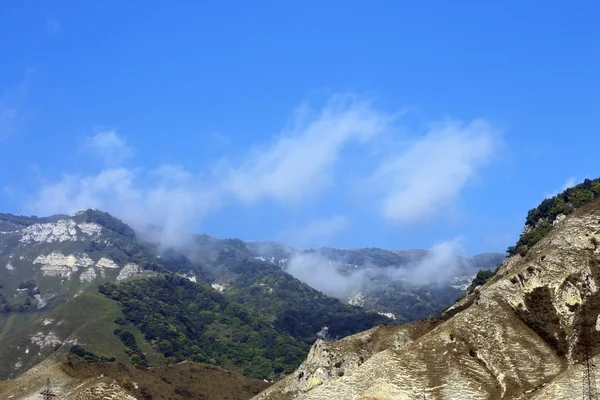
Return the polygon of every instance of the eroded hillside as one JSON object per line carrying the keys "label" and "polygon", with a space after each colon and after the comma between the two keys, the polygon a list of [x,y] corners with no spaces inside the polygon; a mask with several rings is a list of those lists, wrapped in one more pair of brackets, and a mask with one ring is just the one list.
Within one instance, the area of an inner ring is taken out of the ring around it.
{"label": "eroded hillside", "polygon": [[600,309],[600,204],[596,200],[564,218],[559,218],[551,230],[523,255],[516,254],[506,259],[496,276],[475,293],[462,300],[445,313],[448,318],[423,334],[410,333],[415,325],[386,328],[387,343],[381,347],[365,345],[383,332],[380,327],[338,342],[317,342],[306,361],[297,371],[255,398],[261,400],[286,398],[303,400],[342,399],[446,399],[570,398],[574,392],[581,393],[580,380],[572,379],[583,352],[581,339],[583,326],[593,326],[590,353],[597,353],[600,342],[597,320]]}
{"label": "eroded hillside", "polygon": [[237,373],[214,366],[185,362],[179,364],[146,369],[137,369],[125,364],[117,363],[106,363],[92,364],[78,361],[60,362],[54,358],[49,358],[17,379],[0,382],[0,398],[15,400],[36,400],[42,397],[38,394],[45,388],[47,380],[50,379],[50,389],[59,399],[74,400],[133,400],[191,398],[203,398],[217,400],[244,400],[248,399],[269,385],[261,380],[251,379]]}

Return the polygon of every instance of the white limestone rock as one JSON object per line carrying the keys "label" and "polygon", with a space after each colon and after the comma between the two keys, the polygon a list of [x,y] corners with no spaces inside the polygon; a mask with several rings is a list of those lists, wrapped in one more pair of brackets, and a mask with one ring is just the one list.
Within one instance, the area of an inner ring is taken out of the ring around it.
{"label": "white limestone rock", "polygon": [[38,346],[42,349],[49,347],[54,347],[54,346],[62,344],[62,342],[55,332],[51,331],[46,334],[42,332],[38,332],[30,336],[30,339],[32,343]]}
{"label": "white limestone rock", "polygon": [[113,260],[103,257],[96,263],[96,266],[100,268],[109,268],[116,269],[120,267],[113,261]]}
{"label": "white limestone rock", "polygon": [[226,287],[226,285],[224,284],[216,283],[212,283],[211,286],[213,289],[221,293],[225,291]]}
{"label": "white limestone rock", "polygon": [[390,319],[395,320],[396,318],[394,314],[392,313],[377,312],[377,314],[384,316]]}
{"label": "white limestone rock", "polygon": [[197,283],[197,279],[195,275],[190,271],[191,272],[189,272],[185,274],[177,274],[180,276],[192,282]]}
{"label": "white limestone rock", "polygon": [[80,274],[79,278],[81,282],[90,282],[97,278],[97,274],[94,268],[88,268]]}
{"label": "white limestone rock", "polygon": [[29,243],[36,242],[41,243],[45,242],[47,243],[73,241],[81,240],[78,236],[77,224],[73,220],[67,219],[69,220],[60,220],[54,223],[44,223],[34,224],[23,229],[22,232],[21,243]]}
{"label": "white limestone rock", "polygon": [[464,291],[466,291],[476,276],[476,274],[471,274],[473,275],[466,275],[453,277],[451,281],[451,286],[456,289]]}
{"label": "white limestone rock", "polygon": [[35,293],[34,298],[37,302],[37,309],[41,309],[45,307],[50,299],[55,296],[51,295],[46,295],[46,297],[42,297],[40,294],[36,294]]}
{"label": "white limestone rock", "polygon": [[360,292],[356,292],[358,293],[354,293],[349,297],[348,302],[348,304],[356,306],[363,307],[365,302],[364,294]]}
{"label": "white limestone rock", "polygon": [[129,278],[133,276],[138,275],[142,272],[142,270],[137,264],[133,263],[128,263],[122,268],[117,277],[116,280],[119,281]]}
{"label": "white limestone rock", "polygon": [[81,223],[76,226],[85,234],[89,236],[95,236],[101,233],[103,227],[96,223],[91,223],[85,222],[87,223]]}
{"label": "white limestone rock", "polygon": [[48,255],[40,255],[32,262],[35,264],[41,264],[43,265],[41,269],[44,275],[51,276],[59,276],[68,278],[81,267],[85,268],[93,265],[93,262],[87,254],[76,254],[64,255],[60,252],[53,252]]}

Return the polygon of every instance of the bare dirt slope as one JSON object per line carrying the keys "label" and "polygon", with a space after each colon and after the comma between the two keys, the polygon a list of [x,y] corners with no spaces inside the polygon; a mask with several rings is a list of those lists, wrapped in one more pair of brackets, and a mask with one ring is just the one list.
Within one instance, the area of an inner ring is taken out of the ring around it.
{"label": "bare dirt slope", "polygon": [[[575,379],[577,372],[576,365],[584,353],[582,342],[582,326],[593,326],[588,349],[592,354],[598,353],[600,341],[598,317],[600,310],[600,204],[596,201],[559,222],[549,234],[528,251],[526,256],[515,255],[506,260],[495,278],[482,287],[480,291],[464,299],[442,316],[442,322],[430,325],[425,333],[417,331],[418,324],[387,328],[376,328],[337,342],[316,342],[303,366],[294,373],[257,396],[255,400],[295,399],[302,400],[359,399],[363,400],[404,399],[513,399],[521,398],[554,399],[581,392],[581,379]],[[375,341],[380,345],[368,345]]]}
{"label": "bare dirt slope", "polygon": [[37,400],[43,398],[39,393],[43,390],[47,379],[50,379],[53,393],[58,395],[60,399],[71,400],[135,400],[136,398],[131,395],[110,378],[97,376],[91,379],[81,380],[65,374],[54,358],[48,358],[18,378],[4,381],[0,381],[0,398],[8,400]]}
{"label": "bare dirt slope", "polygon": [[225,400],[247,400],[270,385],[260,380],[250,379],[238,374],[215,366],[186,362],[175,365],[151,368],[146,370],[132,368],[128,365],[119,363],[109,363],[89,364],[77,361],[61,363],[51,357],[16,379],[0,381],[0,400],[36,400],[42,398],[39,394],[46,384],[46,379],[50,379],[53,392],[57,394],[61,400],[122,400],[151,399],[155,400],[180,399]]}

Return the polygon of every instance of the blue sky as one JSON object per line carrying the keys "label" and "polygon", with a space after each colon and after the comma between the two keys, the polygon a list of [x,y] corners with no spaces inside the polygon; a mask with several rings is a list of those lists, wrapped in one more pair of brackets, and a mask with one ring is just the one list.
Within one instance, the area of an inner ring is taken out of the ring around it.
{"label": "blue sky", "polygon": [[254,2],[37,2],[8,2],[0,6],[0,177],[1,211],[41,215],[90,207],[104,208],[135,224],[144,221],[163,225],[166,241],[174,240],[179,230],[201,231],[219,237],[239,237],[250,240],[277,240],[300,246],[427,248],[443,243],[457,243],[461,252],[504,251],[519,235],[527,210],[568,183],[598,176],[600,35],[596,19],[600,9],[596,2],[453,2],[356,1]]}

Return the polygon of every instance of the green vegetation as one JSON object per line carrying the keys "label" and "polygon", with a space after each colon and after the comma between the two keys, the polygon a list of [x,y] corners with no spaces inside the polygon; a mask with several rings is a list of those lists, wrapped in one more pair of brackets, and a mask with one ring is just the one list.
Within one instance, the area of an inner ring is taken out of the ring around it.
{"label": "green vegetation", "polygon": [[370,248],[350,249],[352,250],[331,248],[312,249],[308,250],[307,253],[315,253],[325,257],[330,260],[345,263],[352,265],[366,265],[370,264],[382,267],[404,265],[412,262],[426,255],[426,251],[422,250],[415,250],[396,252],[379,248]]}
{"label": "green vegetation", "polygon": [[134,230],[120,220],[105,212],[97,210],[88,210],[77,218],[83,218],[81,222],[94,223],[98,224],[104,227],[100,235],[93,240],[86,246],[85,251],[89,253],[100,252],[104,252],[107,256],[118,264],[123,265],[130,262],[135,263],[144,269],[149,270],[164,272],[165,268],[156,257],[152,255],[147,244],[139,241],[136,237]]}
{"label": "green vegetation", "polygon": [[[278,331],[265,319],[208,287],[190,282],[186,279],[169,274],[156,278],[101,285],[99,291],[120,304],[126,320],[140,330],[169,364],[185,360],[212,363],[228,368],[235,369],[250,377],[263,378],[291,372],[299,365],[305,356],[308,346]],[[132,350],[136,340],[119,328],[114,332],[128,348]],[[138,361],[133,358],[140,353],[132,354],[132,362]]]}
{"label": "green vegetation", "polygon": [[475,277],[470,285],[467,289],[467,293],[472,293],[475,289],[476,287],[481,286],[483,285],[495,275],[495,271],[487,270],[480,270]]}
{"label": "green vegetation", "polygon": [[[18,284],[17,294],[11,297],[8,297],[0,293],[0,313],[21,312],[25,312],[36,309],[37,301],[34,297],[40,293],[35,280],[26,280]],[[2,289],[1,285],[0,289]]]}
{"label": "green vegetation", "polygon": [[425,319],[438,314],[450,305],[454,303],[456,298],[464,293],[462,290],[449,286],[433,285],[429,285],[417,287],[413,285],[400,281],[390,281],[388,282],[377,282],[378,287],[364,295],[365,307],[393,313],[396,318],[395,322],[388,319],[388,323],[405,323]]}
{"label": "green vegetation", "polygon": [[530,248],[542,239],[548,232],[552,230],[553,224],[559,214],[568,215],[578,208],[590,202],[600,196],[600,178],[592,180],[587,179],[582,183],[567,189],[563,192],[551,198],[545,200],[536,208],[529,210],[526,220],[526,230],[520,237],[516,245],[508,248],[507,251],[508,255],[520,254],[524,256]]}
{"label": "green vegetation", "polygon": [[91,352],[86,350],[82,347],[78,345],[75,345],[70,348],[68,356],[69,360],[75,359],[82,360],[89,363],[108,362],[112,362],[116,361],[115,357],[108,358],[104,356],[99,356]]}
{"label": "green vegetation", "polygon": [[323,327],[327,327],[332,336],[343,337],[369,329],[377,324],[389,324],[391,320],[374,312],[370,312],[358,307],[347,305],[316,290],[285,272],[277,265],[256,260],[243,251],[245,245],[240,241],[228,240],[237,247],[226,247],[218,254],[216,271],[222,276],[229,274],[234,277],[232,286],[225,294],[236,302],[251,307],[258,312],[269,316],[276,328],[309,345],[317,339],[316,335]]}
{"label": "green vegetation", "polygon": [[[345,304],[314,289],[284,271],[281,266],[255,259],[262,246],[235,239],[221,240],[202,235],[197,237],[193,260],[175,250],[163,250],[139,240],[128,226],[106,213],[90,210],[71,217],[76,223],[91,222],[104,226],[101,233],[81,241],[53,244],[52,249],[66,254],[86,252],[95,260],[106,256],[122,266],[130,262],[160,274],[155,278],[135,277],[122,282],[102,285],[97,291],[98,284],[115,281],[118,270],[107,270],[91,282],[81,282],[76,274],[66,280],[42,274],[28,262],[41,254],[39,246],[19,246],[19,233],[2,236],[2,247],[16,249],[9,257],[15,269],[0,269],[0,334],[0,358],[9,360],[7,367],[24,358],[24,366],[33,359],[33,355],[26,359],[20,350],[30,340],[26,332],[51,330],[62,339],[74,334],[83,349],[75,349],[72,358],[95,362],[104,355],[140,367],[190,360],[216,364],[256,378],[273,377],[292,371],[303,361],[310,346],[322,331],[329,337],[340,338],[383,324],[398,323],[435,314],[457,296],[458,289],[440,289],[425,287],[417,289],[399,286],[386,282],[376,300],[382,311],[395,313],[396,321],[365,309]],[[359,264],[368,263],[379,266],[398,265],[420,256],[418,252],[392,252],[380,249],[345,251],[327,248],[332,259]],[[35,223],[56,221],[64,216],[44,218],[0,216],[0,230],[10,231]],[[193,274],[200,284],[175,276],[176,272]],[[217,292],[205,284],[224,283],[224,293]],[[276,254],[281,258],[289,258],[291,249],[282,248]],[[0,368],[0,378],[15,371]],[[0,259],[3,265],[9,262],[8,254]],[[46,304],[38,309],[38,300]]]}
{"label": "green vegetation", "polygon": [[117,336],[126,347],[125,351],[128,356],[130,356],[130,361],[134,366],[144,368],[149,366],[146,358],[146,354],[138,347],[135,335],[128,331],[117,328],[113,332],[115,336]]}
{"label": "green vegetation", "polygon": [[519,318],[530,328],[535,332],[547,343],[554,348],[559,356],[565,355],[569,350],[569,345],[564,330],[561,326],[560,322],[560,318],[553,304],[553,294],[551,289],[545,286],[536,288],[531,292],[526,294],[524,300],[524,306],[515,310]]}
{"label": "green vegetation", "polygon": [[8,230],[18,229],[38,223],[53,222],[65,216],[61,215],[57,215],[48,217],[40,218],[36,216],[23,216],[1,213],[0,214],[0,227],[4,227],[2,228]]}

